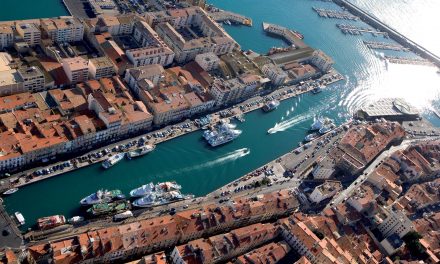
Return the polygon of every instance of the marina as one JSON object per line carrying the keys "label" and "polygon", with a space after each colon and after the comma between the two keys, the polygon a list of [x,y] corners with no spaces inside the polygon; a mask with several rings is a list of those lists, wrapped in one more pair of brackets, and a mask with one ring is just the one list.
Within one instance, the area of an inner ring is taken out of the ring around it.
{"label": "marina", "polygon": [[426,59],[420,58],[410,58],[394,56],[384,56],[384,59],[391,63],[398,64],[404,64],[417,65],[430,66],[434,66],[433,63]]}
{"label": "marina", "polygon": [[389,43],[385,42],[365,41],[363,41],[363,42],[368,48],[372,49],[387,50],[402,51],[409,52],[410,50],[398,44]]}
{"label": "marina", "polygon": [[320,17],[327,18],[341,19],[345,20],[349,20],[358,21],[359,19],[360,18],[346,11],[341,11],[328,9],[322,8],[312,7],[312,8]]}
{"label": "marina", "polygon": [[363,33],[369,33],[374,36],[382,36],[386,38],[388,38],[388,33],[384,32],[382,32],[372,29],[364,27],[360,27],[348,24],[336,24],[336,26],[340,29],[342,33],[346,34],[355,35],[363,35]]}

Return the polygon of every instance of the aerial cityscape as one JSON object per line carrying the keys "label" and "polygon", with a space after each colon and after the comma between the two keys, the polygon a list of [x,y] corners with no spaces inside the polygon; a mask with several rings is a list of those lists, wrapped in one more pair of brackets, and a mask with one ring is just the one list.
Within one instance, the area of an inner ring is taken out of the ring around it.
{"label": "aerial cityscape", "polygon": [[252,264],[287,263],[440,263],[440,51],[438,47],[438,24],[433,21],[440,4],[434,0],[417,5],[415,0],[271,0],[3,0],[0,18],[0,263],[63,263],[197,264],[220,263]]}

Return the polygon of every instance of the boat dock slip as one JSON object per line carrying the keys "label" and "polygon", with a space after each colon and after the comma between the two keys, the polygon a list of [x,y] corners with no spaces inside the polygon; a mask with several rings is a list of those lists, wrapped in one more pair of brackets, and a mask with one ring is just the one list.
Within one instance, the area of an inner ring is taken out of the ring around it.
{"label": "boat dock slip", "polygon": [[234,13],[229,11],[220,10],[216,12],[212,12],[208,13],[211,18],[217,22],[223,22],[228,21],[233,23],[240,24],[248,26],[252,26],[252,19],[239,14]]}
{"label": "boat dock slip", "polygon": [[433,66],[435,65],[431,62],[425,59],[421,58],[409,58],[393,56],[384,56],[384,59],[391,63],[398,64],[403,64],[420,65],[429,66]]}
{"label": "boat dock slip", "polygon": [[381,32],[374,29],[367,28],[354,26],[355,25],[345,24],[336,24],[337,27],[345,34],[357,35],[361,35],[364,33],[370,33],[374,36],[378,36],[381,35],[387,38],[388,38],[388,33],[384,32]]}
{"label": "boat dock slip", "polygon": [[346,11],[341,11],[328,9],[313,7],[311,8],[316,12],[317,12],[320,17],[328,18],[343,19],[348,20],[352,20],[356,21],[360,18]]}
{"label": "boat dock slip", "polygon": [[265,32],[275,35],[284,39],[291,45],[293,45],[298,48],[304,48],[308,47],[303,41],[302,39],[304,38],[302,34],[294,30],[291,30],[287,28],[277,25],[264,22],[263,21],[262,25]]}
{"label": "boat dock slip", "polygon": [[363,42],[368,48],[372,49],[389,50],[400,51],[404,51],[408,52],[410,50],[398,44],[397,44],[382,42],[367,41],[363,41]]}

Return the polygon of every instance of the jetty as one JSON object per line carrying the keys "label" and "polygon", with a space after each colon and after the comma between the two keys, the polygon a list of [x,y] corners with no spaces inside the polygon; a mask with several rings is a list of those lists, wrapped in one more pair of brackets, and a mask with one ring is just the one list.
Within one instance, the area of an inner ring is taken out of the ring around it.
{"label": "jetty", "polygon": [[308,47],[303,41],[304,36],[300,33],[297,31],[293,30],[277,25],[264,22],[263,21],[262,25],[265,32],[282,38],[291,45],[292,45],[298,48],[303,48]]}
{"label": "jetty", "polygon": [[431,52],[422,46],[418,44],[391,27],[382,22],[374,16],[366,12],[357,6],[353,4],[346,0],[333,0],[333,2],[346,9],[350,12],[362,18],[362,20],[374,28],[382,31],[387,32],[390,37],[403,46],[408,48],[420,56],[431,61],[438,67],[440,67],[440,56],[437,55]]}
{"label": "jetty", "polygon": [[388,38],[388,33],[386,32],[377,31],[377,30],[369,28],[361,27],[356,26],[348,24],[336,24],[336,26],[340,29],[342,33],[346,34],[355,35],[362,35],[365,33],[369,33],[373,35],[374,36],[380,36],[380,35],[386,38]]}
{"label": "jetty", "polygon": [[228,21],[232,23],[239,24],[247,26],[252,26],[252,19],[239,14],[228,11],[220,10],[213,12],[209,12],[208,14],[211,18],[217,22],[224,22]]}
{"label": "jetty", "polygon": [[365,41],[362,42],[369,48],[372,49],[386,50],[403,51],[407,52],[409,49],[398,44],[383,42]]}
{"label": "jetty", "polygon": [[327,18],[331,18],[348,20],[352,20],[356,21],[360,18],[346,11],[341,11],[328,9],[313,7],[312,8],[320,17]]}
{"label": "jetty", "polygon": [[402,64],[419,65],[430,66],[434,66],[434,64],[428,60],[423,58],[410,58],[394,56],[384,56],[384,59],[391,63],[398,64]]}

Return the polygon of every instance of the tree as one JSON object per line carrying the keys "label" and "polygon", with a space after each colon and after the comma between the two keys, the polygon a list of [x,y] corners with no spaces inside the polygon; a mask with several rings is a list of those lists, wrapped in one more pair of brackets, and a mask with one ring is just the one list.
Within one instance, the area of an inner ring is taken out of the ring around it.
{"label": "tree", "polygon": [[406,247],[410,253],[412,258],[419,260],[424,260],[428,258],[426,251],[419,241],[423,236],[418,233],[418,232],[414,231],[410,231],[402,238],[405,243]]}

